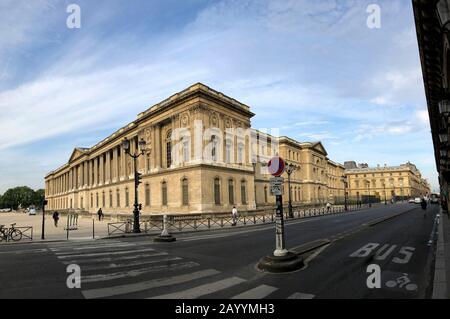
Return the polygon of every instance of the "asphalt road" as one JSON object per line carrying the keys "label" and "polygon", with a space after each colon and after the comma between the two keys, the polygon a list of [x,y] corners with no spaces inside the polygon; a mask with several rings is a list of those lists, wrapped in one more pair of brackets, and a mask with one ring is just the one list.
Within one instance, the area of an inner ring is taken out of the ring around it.
{"label": "asphalt road", "polygon": [[[274,224],[231,230],[223,230],[180,235],[175,243],[154,243],[150,237],[86,241],[0,245],[0,298],[162,298],[166,299],[201,298],[240,298],[245,299],[284,298],[426,298],[430,296],[432,282],[434,253],[433,232],[437,206],[430,206],[425,219],[421,208],[413,204],[398,204],[394,205],[381,205],[362,211],[286,222],[286,247],[298,251],[308,243],[323,243],[321,247],[305,255],[306,265],[302,270],[291,273],[274,275],[258,271],[255,266],[260,258],[273,252],[275,241]],[[381,271],[380,288],[369,289],[366,283],[368,276],[367,267],[374,264],[379,265]],[[79,265],[81,273],[81,288],[68,288],[66,282],[70,274],[65,269],[72,264]]]}

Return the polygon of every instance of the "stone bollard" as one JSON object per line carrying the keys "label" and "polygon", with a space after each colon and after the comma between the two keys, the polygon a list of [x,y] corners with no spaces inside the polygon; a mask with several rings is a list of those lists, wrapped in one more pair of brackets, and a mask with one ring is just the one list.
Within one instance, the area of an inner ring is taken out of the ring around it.
{"label": "stone bollard", "polygon": [[161,235],[158,236],[154,238],[154,241],[157,242],[172,242],[176,241],[176,238],[169,234],[168,227],[167,215],[164,215],[163,218],[163,229]]}

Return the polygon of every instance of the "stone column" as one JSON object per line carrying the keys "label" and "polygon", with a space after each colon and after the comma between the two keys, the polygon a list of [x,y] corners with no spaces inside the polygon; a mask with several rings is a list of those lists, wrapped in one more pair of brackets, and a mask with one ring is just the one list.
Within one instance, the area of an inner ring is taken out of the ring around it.
{"label": "stone column", "polygon": [[111,170],[110,155],[110,151],[107,151],[106,154],[106,159],[105,176],[105,184],[107,181],[108,185],[111,181],[111,177],[110,174]]}
{"label": "stone column", "polygon": [[117,181],[118,175],[118,159],[117,152],[118,148],[116,146],[113,150],[113,174],[112,179],[113,181]]}
{"label": "stone column", "polygon": [[96,157],[93,161],[94,171],[93,169],[94,175],[94,179],[93,177],[94,183],[92,183],[96,186],[97,186],[99,182],[98,179],[98,157]]}
{"label": "stone column", "polygon": [[104,171],[104,154],[102,154],[98,157],[99,163],[100,177],[99,184],[101,184],[103,185],[105,180]]}

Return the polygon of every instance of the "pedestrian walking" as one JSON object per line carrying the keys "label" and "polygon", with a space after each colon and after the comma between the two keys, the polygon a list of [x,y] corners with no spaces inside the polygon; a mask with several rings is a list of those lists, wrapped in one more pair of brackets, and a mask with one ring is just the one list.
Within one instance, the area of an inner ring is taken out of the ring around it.
{"label": "pedestrian walking", "polygon": [[424,197],[423,199],[422,197],[421,202],[421,206],[424,211],[424,217],[423,215],[424,219],[426,217],[427,209],[427,202]]}
{"label": "pedestrian walking", "polygon": [[103,218],[103,215],[102,208],[99,208],[98,212],[97,212],[99,220],[100,222]]}
{"label": "pedestrian walking", "polygon": [[330,213],[331,209],[331,203],[329,202],[327,202],[326,207],[327,213]]}
{"label": "pedestrian walking", "polygon": [[238,212],[235,206],[233,206],[232,213],[232,226],[236,226],[237,224]]}
{"label": "pedestrian walking", "polygon": [[59,215],[60,214],[56,211],[54,212],[52,217],[53,217],[55,227],[58,227]]}

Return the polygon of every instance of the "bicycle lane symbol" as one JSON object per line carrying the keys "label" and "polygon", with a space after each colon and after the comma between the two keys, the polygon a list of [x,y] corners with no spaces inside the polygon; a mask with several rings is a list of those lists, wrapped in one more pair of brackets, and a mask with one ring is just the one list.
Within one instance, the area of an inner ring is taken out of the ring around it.
{"label": "bicycle lane symbol", "polygon": [[[416,283],[416,276],[403,272],[397,272],[385,270],[381,270],[380,266],[375,263],[371,263],[367,268],[367,272],[368,276],[367,281],[367,287],[370,289],[387,289],[392,290],[414,292],[418,290],[418,286]],[[369,243],[356,251],[349,256],[352,258],[371,258],[373,262],[377,262],[390,261],[394,264],[401,265],[407,265],[410,261],[415,251],[415,247],[397,247],[397,245],[384,244],[382,246],[378,243]]]}

